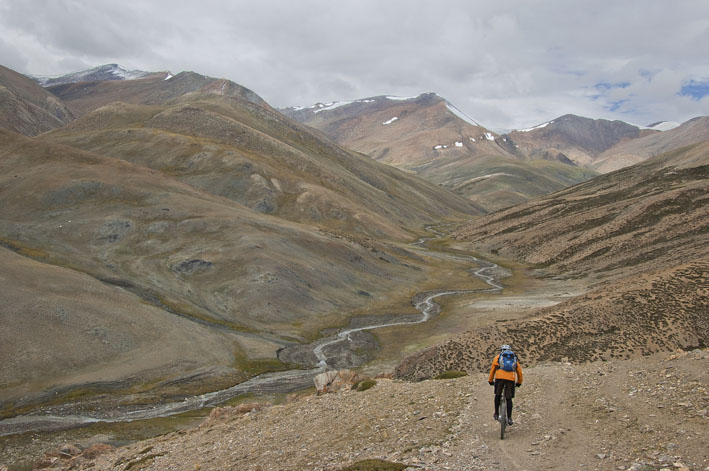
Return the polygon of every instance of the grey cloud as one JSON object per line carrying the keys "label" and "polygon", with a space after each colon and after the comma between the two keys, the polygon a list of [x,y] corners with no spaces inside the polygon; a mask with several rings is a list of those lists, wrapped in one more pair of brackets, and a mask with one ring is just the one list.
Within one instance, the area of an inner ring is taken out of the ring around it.
{"label": "grey cloud", "polygon": [[[86,67],[111,62],[148,70],[193,70],[210,75],[229,78],[254,90],[275,106],[305,105],[320,101],[345,100],[383,94],[408,95],[436,91],[480,121],[496,128],[526,127],[569,113],[634,121],[681,120],[706,112],[706,101],[676,96],[684,81],[709,77],[709,71],[698,53],[709,40],[709,4],[700,0],[688,0],[671,4],[661,0],[570,2],[563,0],[513,0],[502,2],[451,0],[445,2],[360,0],[355,2],[325,0],[201,1],[110,2],[106,0],[0,1],[1,63],[23,67],[45,67],[53,70],[21,70],[26,72],[65,73],[84,63]],[[595,84],[628,82],[629,86],[598,92]]]}

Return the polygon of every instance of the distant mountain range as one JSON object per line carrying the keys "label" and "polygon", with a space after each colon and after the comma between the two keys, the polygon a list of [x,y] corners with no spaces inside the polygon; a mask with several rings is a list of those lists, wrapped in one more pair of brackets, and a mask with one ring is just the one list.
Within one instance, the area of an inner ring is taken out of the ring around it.
{"label": "distant mountain range", "polygon": [[[691,132],[685,131],[690,124],[677,127],[669,123],[658,123],[642,128],[628,123],[566,115],[532,128],[500,134],[486,128],[445,99],[433,93],[427,93],[416,97],[377,96],[348,102],[321,103],[307,107],[293,107],[280,110],[286,115],[321,131],[339,143],[381,161],[427,179],[469,199],[487,210],[501,209],[586,180],[597,174],[644,160],[659,149],[666,150],[698,142],[709,138],[709,127],[703,122],[693,124]],[[663,133],[657,129],[673,129]]]}

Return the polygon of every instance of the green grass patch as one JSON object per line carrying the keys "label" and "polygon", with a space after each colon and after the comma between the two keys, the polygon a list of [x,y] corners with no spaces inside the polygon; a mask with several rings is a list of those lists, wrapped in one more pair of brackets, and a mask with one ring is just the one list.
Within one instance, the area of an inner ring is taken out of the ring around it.
{"label": "green grass patch", "polygon": [[376,380],[370,379],[365,379],[354,385],[354,389],[356,389],[356,391],[365,391],[373,387],[377,384]]}
{"label": "green grass patch", "polygon": [[36,259],[44,259],[48,258],[49,254],[42,250],[28,247],[17,241],[0,238],[0,247],[4,247],[21,255],[29,258]]}
{"label": "green grass patch", "polygon": [[399,463],[390,462],[377,459],[367,459],[355,463],[341,470],[342,471],[400,471],[406,469],[407,465]]}
{"label": "green grass patch", "polygon": [[443,379],[452,379],[461,377],[468,376],[468,373],[464,371],[453,370],[449,370],[442,373],[441,373],[433,378],[438,380]]}
{"label": "green grass patch", "polygon": [[296,369],[301,368],[299,365],[284,363],[276,358],[263,358],[253,359],[249,358],[247,353],[237,346],[234,347],[234,360],[233,367],[238,370],[245,373],[250,377],[269,372],[285,371],[291,369]]}

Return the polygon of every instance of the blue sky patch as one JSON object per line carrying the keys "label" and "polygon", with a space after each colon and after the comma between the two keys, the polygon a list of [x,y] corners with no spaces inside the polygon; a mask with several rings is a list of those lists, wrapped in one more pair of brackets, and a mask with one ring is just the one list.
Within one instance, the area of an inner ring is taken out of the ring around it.
{"label": "blue sky patch", "polygon": [[683,85],[678,95],[683,96],[689,96],[695,101],[701,100],[704,96],[709,95],[709,80],[701,81],[690,80]]}
{"label": "blue sky patch", "polygon": [[605,91],[617,88],[627,88],[632,84],[629,82],[619,82],[615,83],[605,82],[600,82],[596,84],[593,87],[600,91]]}
{"label": "blue sky patch", "polygon": [[624,104],[628,102],[629,101],[625,99],[621,99],[621,100],[609,102],[607,106],[606,104],[606,109],[607,109],[612,112],[618,111]]}

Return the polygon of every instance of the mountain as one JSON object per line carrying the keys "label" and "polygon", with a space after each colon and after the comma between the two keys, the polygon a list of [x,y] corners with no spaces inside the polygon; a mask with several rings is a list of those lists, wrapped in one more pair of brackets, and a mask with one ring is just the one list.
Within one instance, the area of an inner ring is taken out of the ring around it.
{"label": "mountain", "polygon": [[[46,139],[125,160],[168,173],[180,180],[259,211],[295,221],[322,224],[330,228],[380,237],[411,238],[409,230],[418,230],[425,224],[439,218],[452,218],[481,211],[467,201],[431,184],[338,146],[307,127],[295,123],[274,110],[253,92],[226,80],[209,78],[193,73],[181,73],[167,81],[156,79],[137,80],[130,83],[103,82],[90,87],[61,88],[60,95],[66,102],[80,109],[98,108]],[[104,101],[120,96],[122,103],[103,106]]]}
{"label": "mountain", "polygon": [[409,357],[397,369],[397,376],[411,379],[429,377],[447,369],[485,370],[496,345],[507,343],[515,345],[527,364],[565,358],[575,361],[624,358],[681,348],[705,347],[709,339],[709,298],[705,289],[709,269],[709,141],[660,155],[643,163],[603,175],[565,190],[474,220],[453,234],[459,248],[524,261],[552,283],[570,283],[582,289],[582,294],[550,307],[535,310],[526,317],[473,329],[449,341]]}
{"label": "mountain", "polygon": [[440,157],[445,153],[506,156],[510,154],[501,141],[496,141],[497,136],[481,126],[458,110],[443,98],[433,93],[428,93],[415,97],[407,98],[388,96],[373,97],[355,101],[316,105],[308,108],[291,108],[281,110],[284,114],[318,129],[344,146],[354,149],[382,162],[406,168]]}
{"label": "mountain", "polygon": [[546,123],[541,124],[532,128],[510,132],[509,136],[524,154],[534,159],[546,159],[552,156],[558,159],[566,159],[580,166],[591,167],[601,153],[609,149],[623,140],[633,139],[657,132],[650,130],[642,130],[638,127],[622,121],[612,121],[601,119],[593,119],[567,114]]}
{"label": "mountain", "polygon": [[695,118],[661,133],[654,133],[637,139],[621,142],[600,154],[593,165],[596,170],[604,173],[637,163],[642,162],[656,155],[700,142],[709,140],[709,117],[704,116]]}
{"label": "mountain", "polygon": [[[426,281],[426,261],[389,244],[313,226],[297,224],[254,211],[232,201],[181,182],[161,172],[120,160],[42,140],[32,140],[0,129],[0,252],[11,268],[4,270],[5,287],[0,294],[4,317],[0,341],[2,357],[14,359],[3,368],[0,399],[4,407],[22,396],[41,397],[55,386],[66,392],[96,380],[123,389],[159,378],[177,378],[203,371],[192,387],[210,389],[223,383],[234,384],[263,367],[278,368],[276,353],[282,346],[312,340],[322,328],[347,322],[353,311],[394,292]],[[191,337],[199,345],[181,348]]]}
{"label": "mountain", "polygon": [[420,236],[423,225],[482,213],[466,200],[432,184],[348,150],[276,112],[255,93],[232,82],[184,72],[169,79],[150,77],[130,81],[84,82],[51,87],[72,106],[76,105],[83,115],[59,129],[32,139],[0,128],[0,258],[7,263],[0,295],[4,318],[0,338],[0,355],[9,359],[0,376],[0,412],[28,410],[50,397],[63,398],[82,393],[142,394],[141,399],[202,392],[234,385],[259,372],[289,368],[278,357],[280,349],[314,341],[323,329],[345,324],[357,313],[387,301],[393,292],[406,293],[427,282],[435,262],[407,250],[404,245]]}
{"label": "mountain", "polygon": [[376,160],[390,164],[417,175],[469,199],[487,210],[501,209],[590,178],[596,172],[578,168],[565,157],[540,156],[550,162],[530,162],[509,137],[489,131],[445,99],[433,93],[427,93],[416,97],[407,98],[382,96],[347,102],[319,104],[306,108],[291,108],[280,110],[285,114],[321,131],[342,145],[363,153]]}
{"label": "mountain", "polygon": [[54,95],[48,92],[28,78],[12,70],[0,65],[0,128],[8,129],[29,136],[33,136],[61,126],[73,120],[75,116],[74,112]]}
{"label": "mountain", "polygon": [[42,86],[47,87],[71,83],[100,81],[123,80],[131,80],[143,78],[153,75],[162,75],[164,78],[172,74],[160,72],[149,72],[137,70],[128,70],[117,64],[107,64],[90,69],[72,73],[54,76],[28,76]]}
{"label": "mountain", "polygon": [[126,81],[103,81],[70,83],[48,87],[47,90],[66,102],[71,104],[72,108],[83,114],[114,102],[121,102],[131,104],[160,104],[170,99],[177,98],[190,93],[204,93],[225,96],[236,96],[266,107],[264,100],[252,91],[233,82],[225,79],[217,79],[192,72],[182,72],[174,76],[153,75],[145,78]]}

